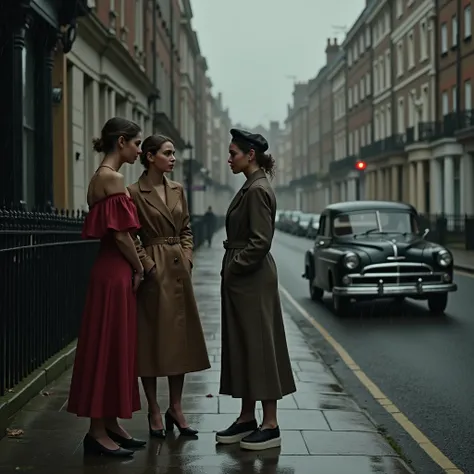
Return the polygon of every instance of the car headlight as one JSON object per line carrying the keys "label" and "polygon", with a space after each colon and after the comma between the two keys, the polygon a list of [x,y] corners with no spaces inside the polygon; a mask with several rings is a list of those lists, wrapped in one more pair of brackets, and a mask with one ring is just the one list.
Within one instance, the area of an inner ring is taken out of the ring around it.
{"label": "car headlight", "polygon": [[360,262],[360,259],[357,254],[353,253],[354,252],[350,252],[346,254],[345,254],[343,262],[345,267],[350,270],[352,270],[359,266]]}
{"label": "car headlight", "polygon": [[440,266],[447,267],[451,265],[453,261],[452,256],[449,251],[448,251],[444,249],[437,253],[437,261]]}

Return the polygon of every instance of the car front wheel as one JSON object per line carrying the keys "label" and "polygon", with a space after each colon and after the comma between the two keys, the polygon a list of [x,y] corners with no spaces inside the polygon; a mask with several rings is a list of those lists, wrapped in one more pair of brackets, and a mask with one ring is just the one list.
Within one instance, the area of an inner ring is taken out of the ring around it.
{"label": "car front wheel", "polygon": [[323,297],[324,293],[324,290],[320,288],[313,285],[313,281],[314,281],[311,277],[309,281],[309,286],[310,296],[313,301],[321,301]]}
{"label": "car front wheel", "polygon": [[440,315],[444,314],[447,306],[448,300],[448,293],[441,293],[439,294],[435,294],[428,296],[428,306],[430,311],[435,314]]}

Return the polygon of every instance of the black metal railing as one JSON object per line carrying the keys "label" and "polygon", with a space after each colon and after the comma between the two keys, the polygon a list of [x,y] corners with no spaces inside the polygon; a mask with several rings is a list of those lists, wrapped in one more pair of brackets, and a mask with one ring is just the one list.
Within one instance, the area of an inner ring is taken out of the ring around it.
{"label": "black metal railing", "polygon": [[363,159],[377,158],[383,156],[387,156],[393,153],[398,153],[403,152],[406,144],[406,134],[394,134],[390,136],[380,140],[374,142],[370,144],[360,148],[360,158]]}
{"label": "black metal railing", "polygon": [[81,212],[47,213],[0,209],[0,265],[2,276],[0,291],[0,396],[10,389],[74,340],[77,336],[90,269],[98,248],[98,242],[81,240],[83,216]]}
{"label": "black metal railing", "polygon": [[420,225],[422,229],[429,228],[430,232],[427,237],[428,240],[447,246],[467,250],[474,250],[474,216],[469,215],[427,214],[420,214]]}
{"label": "black metal railing", "polygon": [[[95,240],[82,240],[81,235],[84,216],[83,212],[28,212],[23,210],[0,209],[0,267],[2,275],[0,289],[0,397],[77,338],[89,279],[90,270],[98,250],[99,242]],[[196,250],[206,241],[207,233],[202,216],[192,216],[192,227]],[[224,218],[219,216],[216,220],[216,231],[224,225]]]}

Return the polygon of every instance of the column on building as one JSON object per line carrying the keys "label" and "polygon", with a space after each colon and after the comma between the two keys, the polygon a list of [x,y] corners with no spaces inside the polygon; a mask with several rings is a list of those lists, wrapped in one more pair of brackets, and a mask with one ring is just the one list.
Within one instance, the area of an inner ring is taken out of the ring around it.
{"label": "column on building", "polygon": [[377,199],[376,198],[377,189],[376,187],[377,179],[376,171],[372,171],[369,176],[370,188],[370,194],[368,195],[368,199],[373,200]]}
{"label": "column on building", "polygon": [[356,186],[357,188],[357,183],[355,178],[350,178],[349,182],[348,183],[348,191],[349,199],[347,200],[355,201],[357,196],[357,191]]}
{"label": "column on building", "polygon": [[474,184],[474,174],[473,157],[470,153],[466,152],[461,158],[461,213],[470,216],[474,215],[474,194],[473,190]]}
{"label": "column on building", "polygon": [[387,166],[384,170],[384,200],[390,200],[391,198],[391,168]]}
{"label": "column on building", "polygon": [[416,201],[416,163],[410,162],[409,161],[407,165],[408,169],[408,201],[411,205],[416,206],[417,202]]}
{"label": "column on building", "polygon": [[399,167],[396,165],[391,167],[391,200],[396,201],[402,200],[398,193],[399,171]]}
{"label": "column on building", "polygon": [[425,189],[424,166],[424,160],[419,160],[416,164],[416,207],[418,212],[422,213],[426,212],[425,205]]}
{"label": "column on building", "polygon": [[447,216],[454,214],[454,162],[453,157],[448,156],[443,159],[444,173],[444,184],[443,182],[444,190],[444,212]]}
{"label": "column on building", "polygon": [[430,173],[430,208],[429,210],[430,214],[441,214],[443,211],[443,201],[442,182],[442,178],[440,162],[437,158],[432,158],[429,163]]}
{"label": "column on building", "polygon": [[109,118],[115,117],[116,115],[116,111],[117,105],[116,100],[117,102],[116,92],[113,88],[109,88],[108,93],[109,99]]}
{"label": "column on building", "polygon": [[331,184],[331,193],[330,191],[331,197],[330,195],[331,201],[332,203],[339,202],[340,199],[339,194],[339,187],[337,182],[332,181]]}
{"label": "column on building", "polygon": [[384,173],[382,169],[378,169],[376,173],[376,194],[375,198],[378,200],[383,200],[384,196]]}
{"label": "column on building", "polygon": [[88,178],[86,174],[85,156],[84,149],[84,126],[85,122],[84,109],[84,72],[74,65],[70,68],[68,77],[69,83],[69,102],[71,122],[69,139],[70,143],[70,154],[72,161],[72,202],[69,203],[76,209],[83,208],[85,203],[84,198],[86,194]]}

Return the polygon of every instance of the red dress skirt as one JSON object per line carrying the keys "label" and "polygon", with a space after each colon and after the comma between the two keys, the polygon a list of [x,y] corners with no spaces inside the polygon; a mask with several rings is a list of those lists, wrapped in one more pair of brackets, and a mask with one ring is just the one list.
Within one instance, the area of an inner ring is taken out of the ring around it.
{"label": "red dress skirt", "polygon": [[94,204],[85,220],[82,237],[88,239],[101,239],[101,244],[98,256],[92,268],[77,346],[67,410],[82,417],[97,418],[113,417],[124,418],[131,418],[133,412],[140,409],[136,356],[137,324],[136,296],[132,288],[132,268],[118,248],[112,231],[134,232],[140,228],[135,206],[130,198],[124,194],[116,194],[107,197]]}

